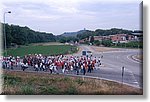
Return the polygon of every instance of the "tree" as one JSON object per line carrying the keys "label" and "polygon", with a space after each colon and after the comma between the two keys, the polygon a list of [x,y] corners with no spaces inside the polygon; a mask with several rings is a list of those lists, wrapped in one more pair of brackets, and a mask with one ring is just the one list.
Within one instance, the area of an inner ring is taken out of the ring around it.
{"label": "tree", "polygon": [[102,45],[107,46],[105,47],[110,47],[112,43],[111,40],[102,40]]}
{"label": "tree", "polygon": [[99,40],[94,40],[94,45],[99,46],[101,43]]}
{"label": "tree", "polygon": [[11,25],[5,24],[6,35],[7,35],[6,37],[7,47],[11,46],[12,43],[19,45],[23,45],[31,43],[46,42],[55,42],[56,40],[55,36],[52,34],[51,33],[39,32],[34,31],[29,28],[25,26],[26,27],[21,27],[17,25]]}
{"label": "tree", "polygon": [[91,36],[90,39],[90,43],[93,43],[94,41],[94,36]]}

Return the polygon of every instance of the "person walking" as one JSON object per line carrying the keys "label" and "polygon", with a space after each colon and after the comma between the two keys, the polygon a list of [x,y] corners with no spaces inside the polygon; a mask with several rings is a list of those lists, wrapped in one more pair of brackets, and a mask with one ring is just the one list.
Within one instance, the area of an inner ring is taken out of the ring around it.
{"label": "person walking", "polygon": [[38,64],[35,64],[35,71],[39,72],[37,71],[39,71],[38,68]]}

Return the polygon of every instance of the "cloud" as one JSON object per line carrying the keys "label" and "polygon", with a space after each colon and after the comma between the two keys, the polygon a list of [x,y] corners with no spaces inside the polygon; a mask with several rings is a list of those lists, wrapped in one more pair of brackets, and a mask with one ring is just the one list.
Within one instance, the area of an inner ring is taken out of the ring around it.
{"label": "cloud", "polygon": [[[121,1],[115,0],[85,0],[18,0],[3,0],[1,7],[4,9],[0,9],[2,12],[10,10],[12,11],[12,13],[6,17],[6,22],[10,23],[11,24],[16,24],[28,26],[35,30],[39,29],[43,31],[50,32],[52,32],[56,34],[60,34],[66,31],[74,31],[79,30],[83,28],[93,29],[94,30],[97,28],[107,28],[112,26],[113,27],[124,27],[133,29],[138,28],[139,12],[139,1],[131,0],[132,1],[126,0]],[[3,20],[2,16],[0,19],[3,21]]]}

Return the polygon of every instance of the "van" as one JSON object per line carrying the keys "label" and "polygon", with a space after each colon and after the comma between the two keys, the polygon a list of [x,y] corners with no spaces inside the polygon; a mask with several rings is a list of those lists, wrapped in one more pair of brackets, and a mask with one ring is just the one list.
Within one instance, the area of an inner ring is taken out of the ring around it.
{"label": "van", "polygon": [[92,56],[92,52],[90,51],[82,51],[82,55],[85,56]]}

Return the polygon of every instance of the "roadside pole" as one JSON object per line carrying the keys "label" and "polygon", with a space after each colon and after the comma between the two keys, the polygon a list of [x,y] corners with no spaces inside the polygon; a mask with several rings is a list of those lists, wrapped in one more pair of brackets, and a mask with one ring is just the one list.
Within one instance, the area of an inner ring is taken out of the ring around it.
{"label": "roadside pole", "polygon": [[124,73],[124,69],[125,69],[123,65],[122,70],[122,84],[123,86],[123,81]]}

